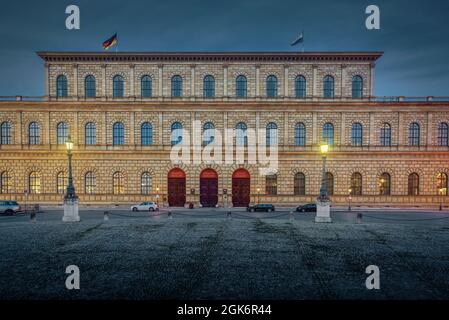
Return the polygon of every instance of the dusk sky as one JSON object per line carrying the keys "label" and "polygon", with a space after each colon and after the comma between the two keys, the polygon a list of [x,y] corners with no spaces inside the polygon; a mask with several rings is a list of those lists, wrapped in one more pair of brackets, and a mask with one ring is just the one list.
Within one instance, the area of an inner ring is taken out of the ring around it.
{"label": "dusk sky", "polygon": [[[102,51],[101,43],[117,31],[119,40],[118,51],[294,51],[302,48],[289,46],[299,32],[305,30],[305,51],[385,51],[384,56],[378,61],[376,71],[375,95],[380,96],[449,96],[449,0],[418,1],[404,0],[373,1],[351,0],[221,0],[135,0],[33,1],[29,0],[9,1],[2,0],[0,10],[0,32],[1,36],[0,59],[0,96],[16,95],[39,96],[44,94],[44,73],[43,62],[36,56],[35,51]],[[365,26],[365,8],[372,3],[380,7],[381,14],[381,30],[367,30]],[[65,8],[71,4],[79,5],[81,13],[81,30],[67,30],[65,26]]]}

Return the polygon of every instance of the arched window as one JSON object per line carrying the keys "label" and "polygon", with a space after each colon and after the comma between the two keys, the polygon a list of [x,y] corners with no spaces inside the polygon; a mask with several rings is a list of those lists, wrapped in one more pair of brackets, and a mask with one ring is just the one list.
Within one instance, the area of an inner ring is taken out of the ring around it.
{"label": "arched window", "polygon": [[277,175],[275,174],[271,175],[267,175],[266,178],[266,194],[269,195],[277,195]]}
{"label": "arched window", "polygon": [[96,125],[97,124],[90,122],[85,125],[85,145],[95,145],[96,143]]}
{"label": "arched window", "polygon": [[236,79],[236,97],[239,98],[246,98],[247,96],[247,78],[243,75],[238,75]]}
{"label": "arched window", "polygon": [[151,176],[149,172],[143,172],[141,176],[141,194],[144,195],[149,195],[151,191],[151,184],[152,180]]}
{"label": "arched window", "polygon": [[31,122],[29,125],[28,131],[29,139],[29,144],[32,145],[36,145],[40,144],[40,128],[37,122]]}
{"label": "arched window", "polygon": [[122,76],[120,75],[115,75],[113,79],[113,98],[123,98],[124,96],[124,80]]}
{"label": "arched window", "polygon": [[380,130],[380,142],[381,146],[391,146],[391,128],[390,124],[386,123],[385,122]]}
{"label": "arched window", "polygon": [[143,75],[141,79],[141,97],[145,98],[149,98],[152,97],[152,79],[150,76],[146,75]]}
{"label": "arched window", "polygon": [[334,98],[334,79],[332,76],[328,75],[324,77],[323,82],[323,97],[327,99],[331,99]]}
{"label": "arched window", "polygon": [[305,146],[306,144],[306,129],[304,124],[302,123],[298,123],[295,125],[294,136],[294,140],[295,146]]}
{"label": "arched window", "polygon": [[326,172],[326,177],[325,175],[326,183],[326,190],[328,195],[333,195],[334,193],[334,177],[332,173],[328,172]]}
{"label": "arched window", "polygon": [[213,98],[215,95],[215,80],[213,76],[211,75],[206,75],[203,80],[203,94],[204,98]]}
{"label": "arched window", "polygon": [[3,145],[7,145],[11,144],[12,137],[11,132],[11,126],[10,122],[6,121],[0,124],[0,144]]}
{"label": "arched window", "polygon": [[247,130],[247,126],[245,123],[241,122],[236,125],[236,145],[239,146],[247,146],[248,144]]}
{"label": "arched window", "polygon": [[214,142],[215,138],[215,127],[213,123],[211,122],[206,122],[203,127],[203,132],[204,130],[203,137],[203,144],[204,146],[209,145],[209,144]]}
{"label": "arched window", "polygon": [[359,196],[357,195],[362,195],[362,175],[358,172],[356,172],[352,174],[351,179],[351,194],[354,195]]}
{"label": "arched window", "polygon": [[357,99],[361,99],[363,96],[363,80],[361,76],[360,76],[357,75],[352,78],[352,98]]}
{"label": "arched window", "polygon": [[334,128],[333,124],[329,123],[325,123],[323,127],[323,143],[330,145],[328,146],[333,146],[334,142]]}
{"label": "arched window", "polygon": [[171,143],[172,147],[174,145],[180,144],[182,143],[183,135],[183,125],[179,122],[174,122],[171,126]]}
{"label": "arched window", "polygon": [[363,142],[363,128],[361,124],[359,123],[354,123],[352,124],[351,133],[351,142],[353,146],[361,146]]}
{"label": "arched window", "polygon": [[449,135],[448,133],[449,129],[449,125],[446,123],[443,122],[439,124],[438,129],[438,145],[441,146],[449,146]]}
{"label": "arched window", "polygon": [[152,145],[153,141],[153,130],[152,125],[148,122],[144,122],[141,126],[141,145],[146,146]]}
{"label": "arched window", "polygon": [[67,141],[69,133],[69,131],[67,123],[63,122],[61,122],[57,124],[57,144],[59,145],[63,145]]}
{"label": "arched window", "polygon": [[411,173],[408,177],[408,195],[412,195],[413,196],[419,195],[419,175],[416,173]]}
{"label": "arched window", "polygon": [[12,189],[12,180],[8,171],[5,171],[0,174],[0,193],[2,194],[6,194],[11,193]]}
{"label": "arched window", "polygon": [[59,75],[57,78],[56,82],[57,92],[57,97],[64,98],[68,96],[68,86],[67,79],[65,75]]}
{"label": "arched window", "polygon": [[298,98],[306,98],[306,80],[304,76],[300,75],[298,75],[295,79],[295,97]]}
{"label": "arched window", "polygon": [[276,124],[277,123],[271,122],[267,124],[266,129],[266,145],[269,146],[277,146],[278,144],[278,128]]}
{"label": "arched window", "polygon": [[125,185],[124,176],[122,172],[115,172],[113,175],[113,194],[124,194]]}
{"label": "arched window", "polygon": [[85,97],[88,98],[95,98],[96,96],[96,80],[94,76],[92,75],[87,75],[85,78],[84,82],[85,92]]}
{"label": "arched window", "polygon": [[305,183],[306,183],[304,174],[300,172],[299,172],[295,174],[294,179],[294,195],[298,195],[302,196],[306,194],[305,191]]}
{"label": "arched window", "polygon": [[37,172],[31,172],[29,175],[29,179],[28,183],[29,191],[30,194],[40,194],[41,192],[41,177],[39,173]]}
{"label": "arched window", "polygon": [[182,80],[181,76],[177,75],[176,75],[171,78],[171,96],[174,97],[182,97]]}
{"label": "arched window", "polygon": [[390,174],[385,172],[379,178],[379,194],[382,195],[390,195],[391,193],[391,178]]}
{"label": "arched window", "polygon": [[410,124],[409,129],[409,145],[412,146],[419,146],[420,144],[420,127],[418,123],[414,122]]}
{"label": "arched window", "polygon": [[277,91],[278,83],[277,77],[273,75],[271,75],[267,77],[266,82],[266,93],[267,97],[272,98],[276,97],[278,93]]}
{"label": "arched window", "polygon": [[114,146],[123,145],[124,143],[124,124],[121,122],[117,122],[113,124],[113,144]]}
{"label": "arched window", "polygon": [[447,196],[449,193],[448,189],[449,185],[448,176],[446,173],[442,172],[440,172],[439,174],[438,172],[436,184],[437,186],[437,194],[443,196],[443,195]]}
{"label": "arched window", "polygon": [[90,171],[85,174],[85,193],[88,194],[95,194],[96,192],[96,176],[94,172],[93,172]]}
{"label": "arched window", "polygon": [[57,174],[57,178],[56,185],[57,186],[56,190],[58,194],[64,194],[66,190],[67,186],[68,178],[65,172],[62,171]]}

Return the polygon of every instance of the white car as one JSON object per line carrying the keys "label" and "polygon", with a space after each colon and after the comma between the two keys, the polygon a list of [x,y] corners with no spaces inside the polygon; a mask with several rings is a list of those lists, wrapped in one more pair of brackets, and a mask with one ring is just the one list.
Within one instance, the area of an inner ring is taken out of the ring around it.
{"label": "white car", "polygon": [[142,202],[141,204],[135,205],[131,207],[131,209],[133,212],[142,211],[149,211],[151,212],[159,210],[159,205],[155,202]]}

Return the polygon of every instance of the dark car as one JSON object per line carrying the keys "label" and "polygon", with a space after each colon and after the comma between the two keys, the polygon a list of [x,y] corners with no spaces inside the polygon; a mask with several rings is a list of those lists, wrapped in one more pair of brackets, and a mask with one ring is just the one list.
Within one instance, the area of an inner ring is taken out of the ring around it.
{"label": "dark car", "polygon": [[256,204],[258,205],[249,206],[247,207],[247,211],[252,212],[260,211],[269,212],[275,211],[275,209],[274,205],[270,204]]}
{"label": "dark car", "polygon": [[296,209],[296,211],[301,212],[316,212],[317,208],[315,203],[308,203],[310,204],[301,205],[303,206],[298,206]]}

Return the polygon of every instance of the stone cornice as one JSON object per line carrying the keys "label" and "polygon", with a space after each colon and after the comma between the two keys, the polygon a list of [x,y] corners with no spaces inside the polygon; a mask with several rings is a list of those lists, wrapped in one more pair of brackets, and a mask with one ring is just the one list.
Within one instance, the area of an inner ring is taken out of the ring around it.
{"label": "stone cornice", "polygon": [[121,52],[117,53],[95,52],[37,52],[37,55],[47,62],[146,62],[153,62],[157,63],[166,62],[253,62],[257,63],[264,62],[279,62],[283,63],[288,62],[324,62],[328,61],[332,62],[339,61],[371,62],[375,61],[383,55],[383,52],[307,52],[303,53],[293,52]]}

